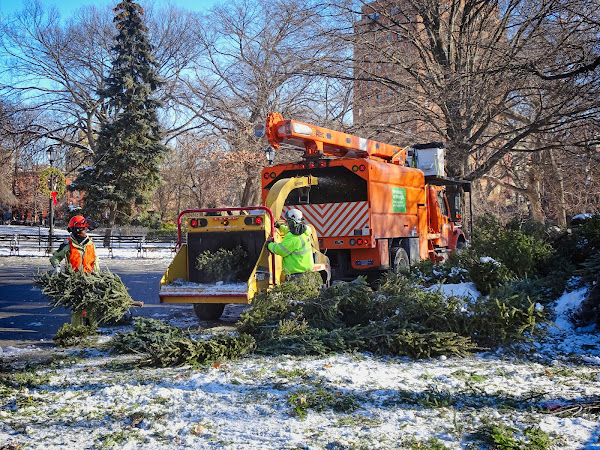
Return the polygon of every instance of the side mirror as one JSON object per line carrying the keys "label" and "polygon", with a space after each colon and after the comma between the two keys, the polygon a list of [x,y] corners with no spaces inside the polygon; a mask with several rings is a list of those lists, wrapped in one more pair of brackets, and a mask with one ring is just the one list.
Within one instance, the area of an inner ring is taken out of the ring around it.
{"label": "side mirror", "polygon": [[451,222],[460,222],[462,214],[461,195],[461,190],[453,186],[448,186],[446,190],[446,196],[448,203],[450,218]]}

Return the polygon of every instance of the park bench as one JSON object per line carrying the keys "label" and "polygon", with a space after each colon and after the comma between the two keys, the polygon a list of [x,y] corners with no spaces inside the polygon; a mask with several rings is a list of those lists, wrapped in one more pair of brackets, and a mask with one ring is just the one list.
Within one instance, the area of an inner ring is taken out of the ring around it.
{"label": "park bench", "polygon": [[[142,235],[129,236],[113,235],[110,240],[110,245],[107,247],[109,256],[114,258],[114,249],[136,249],[138,258],[143,258],[148,256],[148,250],[155,248],[164,248],[166,243],[172,251],[176,251],[176,239],[170,237],[156,237],[148,239]],[[9,256],[21,256],[21,252],[26,249],[34,249],[48,255],[48,235],[42,234],[16,234],[9,233],[0,235],[0,247],[9,249]],[[66,237],[65,235],[57,236],[55,235],[53,239],[53,251],[59,247]],[[94,236],[93,240],[97,247],[103,248],[103,238],[100,236]]]}
{"label": "park bench", "polygon": [[118,248],[135,248],[137,251],[137,257],[143,258],[143,257],[147,256],[147,252],[148,246],[145,239],[145,236],[130,236],[112,235],[110,239],[110,244],[108,248],[109,255],[114,259],[113,249]]}
{"label": "park bench", "polygon": [[10,256],[18,256],[18,235],[0,235],[0,247],[9,247]]}
{"label": "park bench", "polygon": [[[48,247],[49,243],[48,236],[39,234],[34,235],[20,234],[14,234],[12,235],[4,235],[0,236],[0,245],[3,247],[9,247],[10,255],[13,256],[20,256],[21,251],[28,248],[40,251],[44,251],[45,255],[49,253]],[[53,242],[55,247],[60,243],[61,239],[60,237],[54,236]]]}

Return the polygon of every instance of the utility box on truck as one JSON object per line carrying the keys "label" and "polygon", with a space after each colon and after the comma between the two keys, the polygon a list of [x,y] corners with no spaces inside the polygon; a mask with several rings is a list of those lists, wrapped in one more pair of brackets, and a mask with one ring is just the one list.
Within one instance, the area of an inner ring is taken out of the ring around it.
{"label": "utility box on truck", "polygon": [[411,146],[407,155],[407,165],[421,170],[425,176],[445,177],[445,151],[443,143],[435,142],[437,143],[418,144]]}

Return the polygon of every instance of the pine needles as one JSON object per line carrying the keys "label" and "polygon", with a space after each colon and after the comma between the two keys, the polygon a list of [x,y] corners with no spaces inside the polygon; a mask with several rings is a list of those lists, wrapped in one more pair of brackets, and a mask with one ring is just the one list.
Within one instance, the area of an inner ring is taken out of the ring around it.
{"label": "pine needles", "polygon": [[[134,332],[115,338],[115,348],[120,351],[130,348],[150,354],[149,363],[154,366],[187,365],[199,365],[224,359],[238,358],[252,352],[263,354],[323,355],[331,353],[361,351],[375,354],[421,358],[443,355],[466,355],[484,346],[492,346],[529,339],[540,330],[540,324],[547,321],[543,311],[538,309],[526,296],[484,297],[476,300],[459,297],[446,298],[440,291],[428,290],[411,280],[395,274],[388,274],[382,279],[378,290],[374,292],[363,277],[348,283],[344,282],[322,289],[319,274],[307,274],[302,279],[283,283],[267,293],[257,295],[249,309],[243,314],[237,326],[237,335],[218,335],[204,339],[145,318],[136,322]],[[125,336],[131,343],[124,344]]]}
{"label": "pine needles", "polygon": [[231,359],[238,358],[252,352],[255,347],[255,341],[250,335],[242,334],[238,336],[228,335],[220,335],[207,339],[202,339],[196,340],[188,338],[176,339],[170,340],[166,345],[162,346],[154,344],[148,350],[151,365],[161,367],[185,365],[197,366],[210,362],[217,362],[223,359]]}
{"label": "pine needles", "polygon": [[528,339],[540,330],[539,324],[547,321],[544,315],[527,297],[485,298],[474,301],[460,297],[446,298],[441,292],[428,290],[410,280],[394,274],[388,274],[382,280],[378,291],[373,291],[362,277],[350,283],[341,283],[316,292],[305,284],[285,283],[265,296],[260,297],[242,317],[238,329],[254,336],[257,342],[257,352],[268,354],[286,353],[319,355],[343,351],[363,351],[378,354],[420,358],[446,354],[465,355],[482,346],[491,346]]}
{"label": "pine needles", "polygon": [[150,356],[145,362],[148,366],[160,367],[187,365],[197,366],[225,359],[232,359],[240,357],[253,351],[255,347],[255,341],[250,335],[242,334],[237,336],[226,334],[216,335],[206,339],[199,338],[189,330],[184,330],[164,322],[148,318],[140,318],[135,321],[132,331],[117,333],[111,342],[112,349],[119,353],[145,353]]}
{"label": "pine needles", "polygon": [[69,309],[76,314],[84,311],[98,324],[105,323],[113,319],[120,319],[132,306],[133,301],[120,277],[107,270],[89,273],[77,272],[68,267],[63,272],[56,274],[50,271],[38,274],[34,281],[41,289],[42,294],[49,298],[49,303],[53,308],[62,307]]}
{"label": "pine needles", "polygon": [[74,326],[70,324],[63,324],[57,332],[53,340],[57,346],[64,347],[69,347],[88,343],[89,337],[95,335],[96,331],[94,327],[82,325],[78,326]]}
{"label": "pine needles", "polygon": [[222,248],[214,252],[207,250],[198,255],[196,262],[196,268],[204,273],[207,277],[213,281],[223,281],[227,279],[238,279],[241,273],[245,273],[248,269],[249,262],[247,253],[240,245],[230,250]]}

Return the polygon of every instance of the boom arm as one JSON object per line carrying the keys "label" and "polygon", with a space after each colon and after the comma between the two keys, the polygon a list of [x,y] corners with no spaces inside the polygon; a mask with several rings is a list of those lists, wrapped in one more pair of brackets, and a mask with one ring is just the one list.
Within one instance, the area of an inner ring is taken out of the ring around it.
{"label": "boom arm", "polygon": [[305,150],[305,156],[313,156],[328,155],[340,157],[344,157],[350,152],[354,152],[356,157],[376,158],[400,165],[404,165],[406,161],[406,152],[404,148],[367,139],[344,133],[292,120],[286,120],[278,113],[270,113],[267,119],[265,133],[270,144],[274,148],[279,148],[282,143]]}

